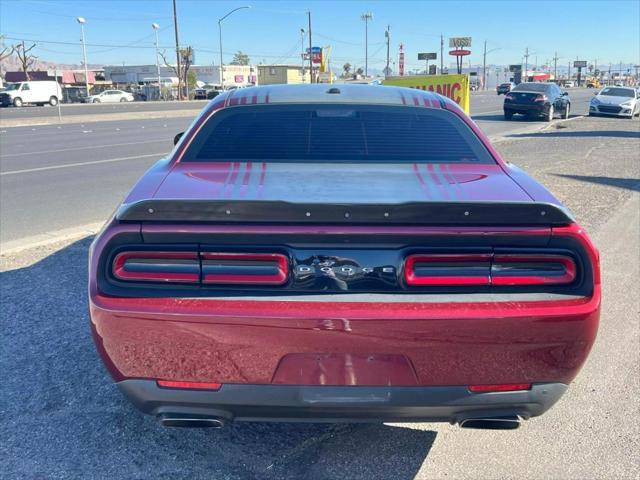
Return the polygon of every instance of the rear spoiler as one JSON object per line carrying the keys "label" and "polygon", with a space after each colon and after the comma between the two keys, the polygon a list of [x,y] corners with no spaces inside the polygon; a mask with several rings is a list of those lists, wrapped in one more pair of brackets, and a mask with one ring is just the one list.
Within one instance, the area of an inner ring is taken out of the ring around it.
{"label": "rear spoiler", "polygon": [[117,220],[124,222],[262,223],[314,224],[449,225],[560,226],[572,224],[574,220],[570,212],[562,206],[538,202],[414,202],[398,204],[308,204],[277,201],[173,200],[159,200],[151,199],[122,205],[116,215]]}

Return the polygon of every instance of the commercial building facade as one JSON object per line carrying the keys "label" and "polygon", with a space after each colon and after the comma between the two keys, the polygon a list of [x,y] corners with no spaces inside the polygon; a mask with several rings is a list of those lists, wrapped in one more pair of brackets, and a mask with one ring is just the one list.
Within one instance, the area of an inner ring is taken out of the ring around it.
{"label": "commercial building facade", "polygon": [[258,68],[258,82],[260,85],[281,84],[289,84],[310,83],[310,78],[308,70],[298,65],[260,65]]}

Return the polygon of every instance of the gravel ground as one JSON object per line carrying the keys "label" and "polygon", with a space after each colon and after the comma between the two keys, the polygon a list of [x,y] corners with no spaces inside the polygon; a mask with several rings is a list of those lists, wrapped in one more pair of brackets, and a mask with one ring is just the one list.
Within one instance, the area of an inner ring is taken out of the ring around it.
{"label": "gravel ground", "polygon": [[594,235],[603,255],[605,306],[599,338],[590,360],[565,398],[544,416],[510,432],[469,431],[441,424],[391,425],[235,424],[221,431],[164,429],[152,418],[140,414],[123,399],[101,365],[89,336],[86,293],[86,261],[89,238],[36,248],[0,258],[0,321],[2,388],[0,399],[0,450],[3,461],[1,478],[172,478],[207,479],[302,478],[317,479],[508,478],[639,478],[640,431],[637,396],[639,384],[639,294],[638,191],[640,187],[640,121],[584,118],[558,125],[547,132],[517,136],[497,146],[505,158],[525,168],[563,200]]}

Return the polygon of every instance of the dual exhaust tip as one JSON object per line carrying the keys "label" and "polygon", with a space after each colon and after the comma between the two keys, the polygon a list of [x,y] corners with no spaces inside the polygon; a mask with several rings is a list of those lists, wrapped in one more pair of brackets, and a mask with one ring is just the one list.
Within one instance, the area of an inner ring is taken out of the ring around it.
{"label": "dual exhaust tip", "polygon": [[[222,429],[226,424],[228,420],[222,417],[176,414],[164,413],[159,416],[159,420],[162,425],[166,427],[193,428],[205,428]],[[514,416],[507,416],[503,417],[479,418],[470,418],[459,421],[460,428],[477,429],[506,430],[518,429],[520,425],[520,421],[518,417]]]}
{"label": "dual exhaust tip", "polygon": [[164,413],[158,417],[161,424],[166,427],[193,428],[206,428],[221,429],[227,424],[226,419],[219,417],[192,415]]}

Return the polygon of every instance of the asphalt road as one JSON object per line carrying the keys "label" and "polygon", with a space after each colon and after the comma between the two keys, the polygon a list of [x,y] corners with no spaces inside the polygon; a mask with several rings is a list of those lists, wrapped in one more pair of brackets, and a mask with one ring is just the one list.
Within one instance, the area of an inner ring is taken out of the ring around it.
{"label": "asphalt road", "polygon": [[[191,101],[185,102],[171,101],[163,102],[151,101],[147,102],[141,101],[129,102],[107,104],[103,103],[95,104],[61,104],[61,116],[74,115],[96,115],[113,113],[136,112],[153,112],[192,109],[195,111],[200,111],[207,102],[205,101]],[[58,116],[57,107],[45,106],[31,106],[29,105],[21,108],[0,108],[0,119],[34,119],[54,116]]]}
{"label": "asphalt road", "polygon": [[[187,127],[193,118],[189,117],[111,121],[103,122],[95,121],[94,112],[112,113],[124,109],[169,107],[182,110],[184,103],[172,102],[136,102],[112,105],[71,105],[64,108],[77,110],[75,114],[86,113],[88,123],[4,128],[0,130],[0,245],[40,235],[105,220],[142,173],[158,159],[171,150],[173,136]],[[471,104],[472,116],[489,137],[503,136],[540,129],[546,126],[545,122],[515,117],[513,121],[504,121],[502,114],[503,95],[498,97],[493,91],[473,92]],[[591,91],[577,88],[571,92],[573,100],[573,113],[577,115],[586,113]],[[0,109],[0,116],[27,111],[53,111],[50,107],[18,108]],[[190,102],[186,104],[194,107],[194,117],[203,106],[204,102]]]}
{"label": "asphalt road", "polygon": [[[582,118],[539,132],[516,133],[496,146],[504,156],[514,160],[551,189],[575,213],[580,223],[588,228],[601,253],[604,301],[598,338],[589,359],[566,395],[544,416],[525,422],[518,431],[466,430],[444,424],[234,424],[222,431],[165,429],[152,418],[140,414],[123,399],[100,364],[89,334],[86,295],[86,258],[90,238],[38,248],[0,257],[0,340],[0,369],[3,373],[0,401],[0,450],[3,459],[2,478],[263,479],[545,479],[637,479],[640,475],[640,403],[640,290],[640,122],[620,119]],[[82,205],[69,203],[65,209],[76,210]]]}

